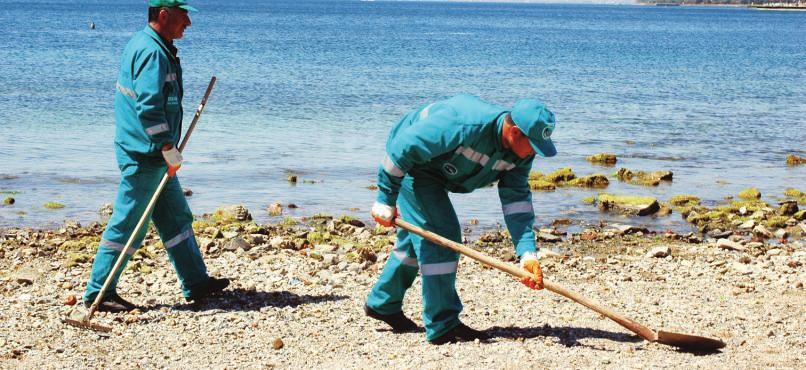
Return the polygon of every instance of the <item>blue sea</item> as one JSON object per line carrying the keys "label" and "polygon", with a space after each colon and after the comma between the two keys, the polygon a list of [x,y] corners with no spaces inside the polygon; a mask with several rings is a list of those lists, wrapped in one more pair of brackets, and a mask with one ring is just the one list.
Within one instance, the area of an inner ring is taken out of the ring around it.
{"label": "blue sea", "polygon": [[[752,185],[760,189],[766,201],[779,201],[788,186],[806,191],[806,166],[786,167],[786,154],[806,155],[806,12],[767,12],[741,8],[432,2],[196,0],[192,26],[177,43],[185,74],[185,123],[189,123],[211,76],[219,79],[185,154],[186,161],[180,173],[181,184],[194,192],[188,199],[195,214],[209,213],[222,204],[244,204],[258,221],[278,221],[264,210],[273,202],[299,206],[283,215],[297,217],[320,213],[356,215],[366,220],[376,193],[366,187],[373,184],[388,130],[408,109],[464,91],[507,107],[523,96],[541,99],[555,112],[559,124],[553,137],[560,154],[535,161],[535,170],[546,172],[569,166],[579,175],[614,172],[622,166],[635,170],[672,170],[674,182],[650,188],[611,181],[608,193],[652,195],[664,200],[675,194],[695,194],[711,205]],[[17,199],[13,206],[0,206],[0,226],[49,227],[71,218],[84,223],[101,220],[97,209],[114,200],[119,177],[112,146],[114,131],[113,100],[120,54],[130,35],[146,26],[146,1],[1,1],[0,9],[0,191]],[[602,220],[643,224],[655,229],[689,230],[679,215],[628,220],[602,213],[581,201],[599,191],[560,188],[554,192],[533,194],[539,226],[561,217],[592,224]],[[452,196],[463,224],[474,218],[487,228],[503,221],[495,188],[484,188],[470,194]],[[609,169],[586,163],[585,156],[601,152],[616,153],[619,166]],[[47,210],[42,205],[49,200],[65,204],[62,210]],[[285,181],[289,174],[298,174],[297,185]]]}

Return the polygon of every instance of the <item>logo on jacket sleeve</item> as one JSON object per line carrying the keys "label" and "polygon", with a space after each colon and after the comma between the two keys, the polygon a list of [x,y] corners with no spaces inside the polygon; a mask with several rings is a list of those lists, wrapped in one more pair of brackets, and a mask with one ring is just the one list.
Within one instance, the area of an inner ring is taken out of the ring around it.
{"label": "logo on jacket sleeve", "polygon": [[458,170],[453,164],[449,163],[445,163],[442,167],[444,173],[450,176],[452,176],[458,173]]}

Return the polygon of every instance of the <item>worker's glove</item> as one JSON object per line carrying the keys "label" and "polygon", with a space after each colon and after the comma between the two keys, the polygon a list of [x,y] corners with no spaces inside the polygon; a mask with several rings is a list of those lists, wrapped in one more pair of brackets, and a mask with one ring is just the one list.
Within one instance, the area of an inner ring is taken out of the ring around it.
{"label": "worker's glove", "polygon": [[532,252],[526,252],[521,258],[520,267],[531,273],[532,276],[522,278],[521,283],[532,289],[539,290],[544,288],[542,271],[536,254]]}
{"label": "worker's glove", "polygon": [[396,208],[387,205],[379,202],[375,202],[371,210],[371,214],[375,221],[379,224],[385,227],[390,227],[394,226],[394,221],[397,215],[397,211]]}
{"label": "worker's glove", "polygon": [[162,148],[162,154],[164,158],[168,168],[167,172],[170,178],[174,176],[181,166],[183,159],[180,151],[175,148],[172,144],[165,144]]}

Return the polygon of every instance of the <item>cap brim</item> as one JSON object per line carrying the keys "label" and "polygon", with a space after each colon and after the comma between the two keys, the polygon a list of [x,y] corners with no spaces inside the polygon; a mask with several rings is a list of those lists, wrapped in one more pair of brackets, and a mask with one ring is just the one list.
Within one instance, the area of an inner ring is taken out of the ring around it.
{"label": "cap brim", "polygon": [[530,144],[537,154],[543,157],[554,157],[557,153],[556,148],[551,140],[538,140],[530,139]]}
{"label": "cap brim", "polygon": [[178,7],[182,9],[186,10],[190,12],[197,12],[199,11],[195,8],[189,5],[179,5]]}

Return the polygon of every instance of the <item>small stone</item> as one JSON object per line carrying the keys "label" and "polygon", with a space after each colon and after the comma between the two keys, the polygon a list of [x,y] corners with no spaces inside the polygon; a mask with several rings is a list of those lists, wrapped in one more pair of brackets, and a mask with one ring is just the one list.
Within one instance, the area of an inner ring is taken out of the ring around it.
{"label": "small stone", "polygon": [[4,205],[13,205],[15,203],[15,199],[14,198],[9,196],[10,197],[6,197],[3,202]]}
{"label": "small stone", "polygon": [[778,229],[774,234],[775,238],[779,239],[786,239],[789,235],[789,234],[786,229]]}
{"label": "small stone", "polygon": [[752,229],[756,224],[754,220],[749,220],[744,222],[737,227],[740,229]]}
{"label": "small stone", "polygon": [[286,177],[288,182],[293,184],[297,183],[298,179],[299,178],[295,175],[290,175]]}
{"label": "small stone", "polygon": [[277,338],[273,340],[272,345],[273,349],[278,350],[283,348],[284,347],[284,343],[281,338]]}
{"label": "small stone", "polygon": [[72,295],[68,295],[64,301],[64,304],[68,306],[72,306],[76,304],[77,303],[77,299],[75,295],[71,294]]}
{"label": "small stone", "polygon": [[269,206],[267,210],[270,216],[278,216],[282,214],[283,210],[282,205],[279,203],[274,203]]}
{"label": "small stone", "polygon": [[732,241],[728,239],[719,239],[717,242],[716,246],[719,248],[727,250],[741,251],[745,251],[747,249],[746,248],[737,242]]}
{"label": "small stone", "polygon": [[670,247],[666,246],[661,246],[653,248],[646,254],[646,257],[663,258],[668,256],[671,255],[671,251]]}
{"label": "small stone", "polygon": [[762,225],[756,225],[753,229],[753,233],[756,235],[760,237],[766,238],[770,238],[773,236],[771,232],[765,227]]}
{"label": "small stone", "polygon": [[473,218],[475,219],[470,219],[469,222],[470,225],[478,225],[479,221],[480,220]]}
{"label": "small stone", "polygon": [[242,238],[236,237],[231,240],[225,244],[224,249],[230,251],[235,251],[241,249],[244,251],[248,251],[253,247]]}
{"label": "small stone", "polygon": [[62,288],[66,290],[69,290],[73,288],[73,284],[70,282],[65,282],[62,284]]}
{"label": "small stone", "polygon": [[183,194],[187,197],[189,197],[193,195],[193,191],[191,189],[187,188],[183,188]]}

